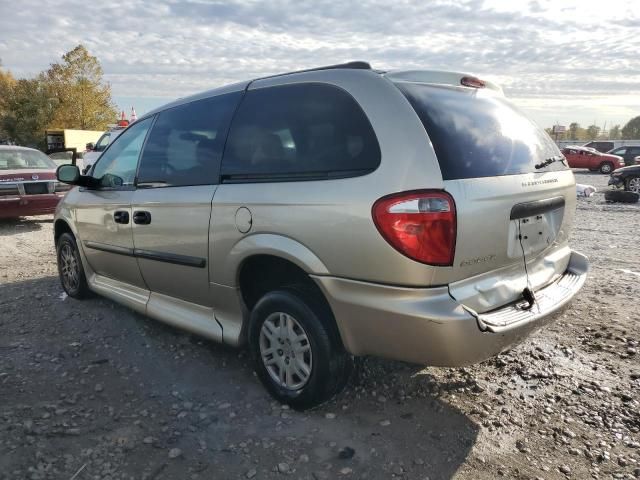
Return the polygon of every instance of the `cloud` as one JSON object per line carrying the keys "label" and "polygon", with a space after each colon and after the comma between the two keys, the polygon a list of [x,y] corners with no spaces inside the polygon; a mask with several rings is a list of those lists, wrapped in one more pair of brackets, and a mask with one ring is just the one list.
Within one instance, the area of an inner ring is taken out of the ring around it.
{"label": "cloud", "polygon": [[[545,98],[568,99],[610,98],[615,105],[615,96],[640,97],[640,65],[637,59],[640,43],[637,33],[640,17],[629,2],[611,0],[605,5],[599,2],[537,0],[527,3],[508,0],[408,1],[383,2],[374,0],[319,0],[314,2],[286,0],[230,2],[195,0],[132,0],[120,3],[108,2],[98,7],[79,0],[24,0],[14,5],[0,4],[0,57],[4,65],[18,75],[33,75],[80,42],[99,58],[116,97],[163,97],[167,100],[235,81],[281,72],[356,59],[369,60],[376,69],[425,68],[469,71],[501,82],[510,97],[538,114]],[[607,110],[606,104],[598,104],[602,117],[621,114],[618,108]],[[640,99],[629,106],[640,111]]]}

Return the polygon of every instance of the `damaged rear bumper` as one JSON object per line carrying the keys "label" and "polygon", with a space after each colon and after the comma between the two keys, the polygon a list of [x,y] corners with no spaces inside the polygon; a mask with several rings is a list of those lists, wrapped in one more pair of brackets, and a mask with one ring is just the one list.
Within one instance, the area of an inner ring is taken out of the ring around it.
{"label": "damaged rear bumper", "polygon": [[480,362],[520,342],[536,329],[547,323],[566,306],[582,287],[588,271],[588,259],[580,253],[572,251],[564,274],[536,292],[536,304],[527,311],[520,300],[494,310],[478,314],[453,299],[447,286],[421,289],[383,285],[325,276],[313,277],[324,292],[334,314],[345,348],[354,355],[372,355],[426,365],[443,366],[459,366]]}
{"label": "damaged rear bumper", "polygon": [[624,187],[624,180],[619,176],[615,176],[613,175],[609,178],[608,185],[611,186],[619,188]]}

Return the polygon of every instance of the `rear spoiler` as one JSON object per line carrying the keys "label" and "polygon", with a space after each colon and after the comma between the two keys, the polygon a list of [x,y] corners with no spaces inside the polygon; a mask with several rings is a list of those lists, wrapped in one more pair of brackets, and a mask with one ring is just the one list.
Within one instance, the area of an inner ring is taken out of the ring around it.
{"label": "rear spoiler", "polygon": [[504,92],[500,86],[488,80],[467,73],[442,71],[422,70],[409,70],[405,71],[393,71],[382,74],[391,81],[400,81],[441,85],[460,86],[475,88],[488,88],[498,93],[499,95],[504,96]]}

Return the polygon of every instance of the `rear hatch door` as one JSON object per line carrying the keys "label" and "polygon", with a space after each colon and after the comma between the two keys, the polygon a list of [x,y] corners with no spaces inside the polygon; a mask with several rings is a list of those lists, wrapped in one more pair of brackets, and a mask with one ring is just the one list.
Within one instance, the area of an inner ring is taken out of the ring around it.
{"label": "rear hatch door", "polygon": [[440,166],[446,191],[452,195],[456,203],[457,221],[456,253],[453,266],[438,269],[433,280],[437,283],[449,285],[451,295],[470,309],[482,313],[521,299],[525,308],[531,306],[526,289],[533,292],[557,278],[566,270],[570,255],[567,240],[575,206],[575,180],[563,156],[549,136],[499,93],[494,90],[409,82],[395,82],[398,87],[413,106],[430,138]]}

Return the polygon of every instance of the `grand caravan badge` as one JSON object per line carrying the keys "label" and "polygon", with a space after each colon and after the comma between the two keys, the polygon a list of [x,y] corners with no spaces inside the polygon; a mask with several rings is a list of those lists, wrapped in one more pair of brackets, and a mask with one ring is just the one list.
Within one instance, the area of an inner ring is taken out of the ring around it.
{"label": "grand caravan badge", "polygon": [[553,183],[557,183],[559,179],[555,178],[551,178],[553,179],[534,180],[530,181],[522,182],[522,187],[530,187],[540,185]]}

